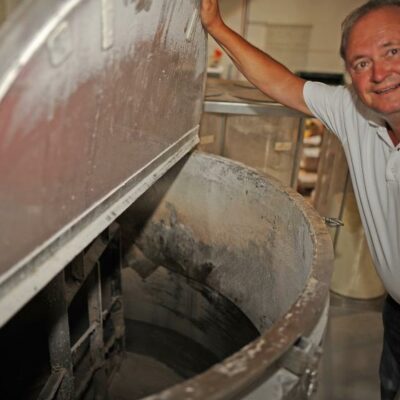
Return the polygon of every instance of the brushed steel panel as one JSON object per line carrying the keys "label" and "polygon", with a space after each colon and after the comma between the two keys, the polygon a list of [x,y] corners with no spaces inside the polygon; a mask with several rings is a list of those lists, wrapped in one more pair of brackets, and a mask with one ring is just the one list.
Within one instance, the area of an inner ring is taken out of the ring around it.
{"label": "brushed steel panel", "polygon": [[[133,193],[140,193],[197,143],[196,135],[201,114],[206,63],[205,36],[197,12],[199,0],[165,0],[123,1],[73,0],[58,2],[51,0],[36,0],[23,3],[0,29],[0,222],[2,229],[0,240],[0,298],[15,284],[8,281],[18,271],[22,283],[24,267],[36,259],[35,270],[56,251],[51,246],[77,234],[79,223],[85,220],[86,227],[113,207],[112,198],[119,200],[127,196],[128,200],[107,215],[109,220],[114,218],[135,200]],[[58,262],[52,261],[58,269],[105,227],[102,223],[88,229],[79,244]],[[55,272],[31,286],[31,292],[38,291]]]}

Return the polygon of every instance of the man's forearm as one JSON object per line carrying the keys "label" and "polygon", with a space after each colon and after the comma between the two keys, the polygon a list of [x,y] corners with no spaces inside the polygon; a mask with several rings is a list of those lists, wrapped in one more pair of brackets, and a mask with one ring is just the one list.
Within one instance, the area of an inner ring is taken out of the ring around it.
{"label": "man's forearm", "polygon": [[217,23],[207,28],[209,33],[226,52],[243,75],[251,82],[271,98],[281,103],[309,114],[308,109],[304,102],[303,95],[303,91],[304,81],[295,75],[283,65],[268,55],[252,45],[239,35],[219,20]]}
{"label": "man's forearm", "polygon": [[220,46],[224,49],[237,67],[246,77],[246,78],[259,87],[265,85],[264,91],[273,90],[273,85],[268,85],[268,78],[275,74],[284,76],[291,72],[281,64],[257,48],[252,45],[235,32],[225,25],[222,25],[216,30],[209,32]]}

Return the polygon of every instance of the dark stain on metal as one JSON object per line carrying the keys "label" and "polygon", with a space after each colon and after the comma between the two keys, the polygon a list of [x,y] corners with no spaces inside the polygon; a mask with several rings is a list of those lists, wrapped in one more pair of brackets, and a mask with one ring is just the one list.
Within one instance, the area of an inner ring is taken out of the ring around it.
{"label": "dark stain on metal", "polygon": [[137,0],[137,3],[135,9],[137,13],[144,11],[148,12],[152,6],[153,0]]}

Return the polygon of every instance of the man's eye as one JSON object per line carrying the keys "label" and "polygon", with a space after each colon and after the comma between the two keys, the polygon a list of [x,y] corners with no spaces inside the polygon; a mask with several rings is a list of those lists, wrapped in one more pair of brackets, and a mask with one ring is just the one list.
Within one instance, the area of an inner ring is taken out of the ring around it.
{"label": "man's eye", "polygon": [[390,49],[388,53],[391,56],[396,55],[400,53],[400,49],[396,48],[392,48],[394,49]]}
{"label": "man's eye", "polygon": [[368,62],[364,60],[365,61],[360,61],[355,64],[354,66],[354,70],[359,71],[361,71],[367,68],[368,66]]}

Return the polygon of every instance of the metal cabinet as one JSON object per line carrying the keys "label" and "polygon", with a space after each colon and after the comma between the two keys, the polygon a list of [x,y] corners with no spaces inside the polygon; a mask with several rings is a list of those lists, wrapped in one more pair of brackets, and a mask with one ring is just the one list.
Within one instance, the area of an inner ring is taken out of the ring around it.
{"label": "metal cabinet", "polygon": [[240,81],[227,81],[211,79],[208,83],[203,117],[201,122],[200,139],[200,149],[210,153],[218,154],[243,163],[260,171],[274,177],[289,186],[296,187],[297,178],[302,145],[303,122],[305,115],[274,102],[251,85]]}

